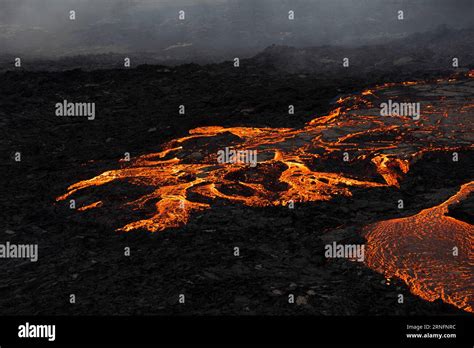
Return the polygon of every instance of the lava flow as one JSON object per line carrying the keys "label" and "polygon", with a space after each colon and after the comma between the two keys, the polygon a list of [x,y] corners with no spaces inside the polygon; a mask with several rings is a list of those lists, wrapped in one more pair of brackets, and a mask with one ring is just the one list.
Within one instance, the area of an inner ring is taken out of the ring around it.
{"label": "lava flow", "polygon": [[[120,229],[126,231],[143,228],[153,232],[185,224],[193,212],[209,208],[216,199],[256,206],[285,205],[290,201],[299,202],[329,200],[336,195],[351,196],[350,187],[398,186],[400,181],[409,170],[410,164],[417,160],[424,152],[472,147],[472,124],[469,119],[474,104],[465,104],[474,89],[474,82],[471,78],[458,81],[440,80],[434,84],[407,82],[400,84],[388,84],[364,91],[360,94],[338,99],[338,106],[328,115],[316,118],[300,129],[279,128],[221,127],[202,127],[191,130],[189,136],[173,140],[166,144],[163,151],[140,156],[127,167],[105,172],[98,176],[72,185],[68,188],[68,192],[56,200],[63,200],[85,189],[105,185],[114,181],[125,180],[135,185],[154,188],[153,192],[126,204],[139,210],[151,202],[155,202],[155,213],[145,219],[132,222]],[[417,122],[406,116],[381,116],[377,104],[390,99],[405,101],[408,96],[422,103],[422,115]],[[254,169],[242,163],[220,164],[217,160],[217,151],[229,147],[238,150],[256,150],[258,154],[258,164]],[[78,209],[83,211],[106,206],[107,202],[95,201]],[[355,163],[362,163],[360,173],[343,173]],[[342,161],[346,155],[348,162]]]}
{"label": "lava flow", "polygon": [[461,201],[474,192],[474,180],[462,186],[456,194],[440,205],[424,210],[413,216],[379,222],[366,227],[367,244],[365,258],[367,265],[371,268],[390,277],[396,277],[402,279],[410,288],[411,292],[429,301],[439,299],[470,312],[474,311],[474,269],[473,246],[474,227],[470,224],[445,215],[448,211],[448,207]]}
{"label": "lava flow", "polygon": [[[186,224],[195,212],[208,209],[218,201],[224,204],[242,204],[255,207],[285,205],[289,203],[330,200],[337,195],[351,196],[351,187],[365,188],[390,186],[396,189],[410,169],[423,154],[432,151],[453,151],[472,148],[474,136],[472,119],[474,82],[470,77],[432,82],[407,82],[399,84],[390,83],[352,95],[339,98],[337,107],[328,114],[314,119],[301,128],[203,127],[192,129],[187,136],[167,142],[161,152],[142,155],[123,168],[107,171],[95,177],[71,185],[66,193],[56,199],[91,197],[97,187],[125,181],[130,184],[152,190],[137,199],[124,203],[127,207],[148,213],[145,218],[130,222],[119,229],[123,231],[142,229],[154,232]],[[428,300],[440,298],[461,308],[472,311],[472,268],[466,255],[472,247],[472,226],[443,215],[451,199],[439,206],[423,211],[412,217],[381,222],[368,228],[368,265],[378,271],[397,276],[406,281],[415,293]],[[399,116],[381,116],[380,105],[389,100],[396,102],[416,102],[421,104],[419,117]],[[245,151],[258,151],[258,164],[254,167],[244,163],[223,163],[218,161],[218,152],[226,148]],[[106,196],[101,200],[92,200],[78,210],[84,211],[105,208],[114,201]],[[460,249],[458,258],[449,257],[448,253],[455,245]],[[472,189],[472,182],[463,187],[454,200]]]}

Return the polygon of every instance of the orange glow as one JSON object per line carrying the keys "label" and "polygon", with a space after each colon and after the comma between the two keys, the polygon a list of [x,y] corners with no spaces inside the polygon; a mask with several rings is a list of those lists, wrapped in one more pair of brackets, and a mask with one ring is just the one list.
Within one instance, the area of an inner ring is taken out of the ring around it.
{"label": "orange glow", "polygon": [[[472,97],[474,89],[474,80],[466,79],[450,83],[444,79],[431,84],[419,82],[389,83],[337,100],[337,106],[327,114],[315,118],[300,128],[270,128],[209,126],[192,129],[187,136],[172,140],[164,145],[161,152],[142,155],[118,169],[107,171],[95,177],[72,184],[56,201],[61,201],[71,197],[87,196],[96,188],[123,181],[151,191],[122,205],[143,213],[144,219],[129,222],[118,229],[124,231],[143,229],[154,232],[185,225],[195,213],[209,209],[217,202],[224,204],[241,204],[254,207],[285,206],[290,202],[308,202],[327,201],[336,196],[350,197],[354,188],[399,187],[405,176],[425,153],[435,151],[454,151],[473,148]],[[463,186],[460,192],[444,203],[408,218],[390,220],[367,227],[368,247],[367,265],[389,277],[396,276],[404,280],[414,293],[430,301],[438,298],[472,312],[472,288],[463,287],[472,283],[472,254],[468,259],[465,252],[472,249],[472,226],[444,215],[448,206],[473,190],[473,182]],[[415,102],[422,102],[420,118],[380,116],[379,102],[398,98],[415,98]],[[259,163],[254,167],[239,163],[224,164],[217,161],[217,152],[226,146],[238,150],[257,150]],[[77,209],[85,214],[91,210],[109,205],[106,198]],[[449,249],[456,245],[460,248],[460,256],[455,259],[449,256]],[[456,93],[442,93],[444,89],[454,88]],[[443,276],[448,280],[443,284]]]}
{"label": "orange glow", "polygon": [[84,211],[95,208],[102,206],[102,202],[101,201],[97,201],[97,202],[92,203],[88,205],[78,208],[79,211]]}
{"label": "orange glow", "polygon": [[[474,303],[473,250],[474,226],[445,215],[448,211],[448,207],[457,203],[474,192],[474,180],[462,186],[456,194],[441,204],[432,208],[426,209],[413,216],[379,222],[365,228],[367,243],[365,258],[368,266],[388,277],[396,276],[404,281],[413,293],[429,301],[440,299],[466,311],[473,312]],[[458,247],[458,256],[453,256],[453,247]]]}
{"label": "orange glow", "polygon": [[[464,102],[460,105],[450,105],[451,109],[441,108],[442,104],[433,103],[424,107],[425,112],[419,121],[414,122],[401,117],[383,117],[372,111],[374,99],[383,99],[383,93],[401,86],[405,88],[417,88],[419,82],[405,82],[398,85],[391,83],[367,90],[358,95],[338,99],[338,106],[327,115],[315,118],[304,127],[299,129],[284,128],[224,127],[218,126],[200,127],[190,130],[188,136],[169,141],[161,152],[142,155],[121,169],[107,171],[93,178],[70,185],[67,192],[56,200],[61,201],[87,188],[101,186],[123,179],[140,186],[155,187],[153,192],[127,205],[140,211],[147,202],[155,201],[155,214],[143,220],[129,223],[121,229],[128,231],[142,227],[152,232],[185,224],[193,213],[210,207],[216,198],[252,206],[282,205],[289,200],[301,202],[329,200],[336,195],[351,196],[351,187],[373,187],[388,186],[399,187],[400,182],[409,170],[410,164],[427,151],[459,148],[455,141],[466,143],[470,135],[468,128],[452,137],[450,133],[455,125],[465,123],[470,110]],[[348,174],[313,169],[312,163],[325,163],[328,158],[336,156],[342,159],[344,152],[351,153],[351,159],[347,165],[355,161],[367,161],[368,165],[372,165],[382,180],[375,180],[374,176],[365,179],[363,173],[356,177]],[[243,164],[218,164],[216,152],[224,146],[258,151],[258,165],[254,170]],[[224,139],[224,145],[210,150],[213,140],[218,136]],[[80,208],[81,212],[103,206],[102,202],[95,202]],[[279,189],[271,188],[271,183],[266,182],[267,176],[274,179]],[[438,141],[440,146],[435,146],[434,141]]]}

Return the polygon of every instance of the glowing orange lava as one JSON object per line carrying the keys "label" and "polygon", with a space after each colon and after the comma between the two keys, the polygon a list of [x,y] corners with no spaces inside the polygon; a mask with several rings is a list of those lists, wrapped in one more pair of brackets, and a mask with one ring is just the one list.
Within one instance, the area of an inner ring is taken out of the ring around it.
{"label": "glowing orange lava", "polygon": [[[201,127],[190,130],[189,135],[166,143],[161,152],[142,155],[120,169],[107,171],[93,178],[75,183],[57,201],[73,198],[89,197],[94,188],[122,181],[141,187],[152,188],[151,192],[124,204],[138,211],[148,211],[143,219],[132,221],[119,229],[123,231],[142,229],[154,232],[186,224],[194,213],[208,209],[218,201],[228,204],[242,204],[255,207],[286,205],[290,202],[327,201],[338,195],[350,196],[353,187],[367,188],[389,186],[397,189],[404,177],[423,154],[431,151],[468,149],[473,147],[472,97],[474,89],[474,79],[440,80],[432,83],[408,82],[399,84],[388,83],[354,95],[339,97],[336,108],[326,115],[315,118],[301,128]],[[367,228],[368,244],[367,264],[377,271],[401,278],[409,285],[413,292],[430,301],[438,298],[472,312],[472,254],[472,226],[444,215],[448,205],[472,191],[473,182],[463,186],[459,193],[441,205],[423,211],[412,217],[381,222]],[[380,104],[389,100],[421,103],[421,114],[419,119],[403,116],[381,116]],[[254,168],[242,163],[219,163],[217,153],[224,148],[258,151],[258,164]],[[78,209],[85,212],[107,206],[109,200],[105,197],[99,201],[95,199]],[[459,257],[453,258],[448,252],[456,245],[459,249]],[[149,213],[150,204],[155,208]]]}
{"label": "glowing orange lava", "polygon": [[367,243],[365,257],[366,262],[369,267],[381,273],[385,274],[387,278],[396,277],[404,280],[412,292],[429,301],[440,299],[467,311],[474,312],[474,259],[473,250],[474,227],[470,224],[445,215],[448,211],[448,207],[464,199],[470,194],[474,193],[474,180],[462,186],[456,194],[438,206],[423,210],[414,216],[379,222],[365,228]]}
{"label": "glowing orange lava", "polygon": [[[316,118],[300,129],[280,128],[224,127],[216,126],[195,128],[190,131],[188,136],[173,140],[164,145],[164,151],[141,156],[124,168],[105,172],[94,178],[82,181],[70,186],[67,193],[57,198],[58,202],[79,193],[82,189],[105,185],[118,180],[126,180],[136,185],[155,187],[153,192],[127,204],[136,209],[142,209],[147,202],[155,201],[156,213],[143,220],[133,222],[123,227],[125,231],[144,228],[152,232],[185,224],[193,212],[209,208],[215,198],[252,206],[286,205],[288,201],[300,202],[326,200],[336,195],[351,196],[350,187],[375,187],[387,185],[398,187],[400,181],[410,168],[410,162],[416,160],[422,151],[472,146],[472,132],[467,125],[460,131],[458,124],[468,122],[467,116],[470,112],[463,100],[433,100],[422,108],[426,110],[418,122],[406,117],[391,117],[381,116],[376,103],[393,97],[393,93],[418,92],[417,98],[423,98],[423,93],[433,95],[433,86],[412,82],[405,82],[401,84],[385,84],[357,95],[339,98],[337,107],[327,115]],[[243,164],[218,164],[216,152],[226,146],[237,149],[254,150],[258,151],[258,165],[254,170]],[[345,167],[356,161],[366,161],[383,180],[378,180],[364,172],[357,176],[342,173]],[[473,80],[457,82],[437,82],[435,92],[442,96],[443,88],[457,88],[457,96],[472,91]],[[313,167],[323,167],[327,159],[337,157],[341,164],[338,171],[316,170]],[[93,202],[79,209],[84,211],[103,206],[106,202]],[[273,183],[266,181],[267,176],[278,182],[279,189],[275,189]],[[342,161],[346,155],[347,164]]]}

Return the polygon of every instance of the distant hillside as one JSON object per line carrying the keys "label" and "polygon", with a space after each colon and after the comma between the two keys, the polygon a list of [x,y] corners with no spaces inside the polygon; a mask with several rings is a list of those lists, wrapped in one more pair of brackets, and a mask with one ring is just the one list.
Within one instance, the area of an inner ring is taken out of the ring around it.
{"label": "distant hillside", "polygon": [[258,64],[271,66],[276,69],[294,73],[299,72],[309,72],[316,73],[337,70],[343,70],[343,58],[349,58],[349,68],[346,72],[372,72],[376,70],[400,69],[411,70],[452,69],[452,58],[458,58],[460,68],[474,67],[474,28],[455,30],[442,26],[431,32],[413,34],[405,38],[393,40],[383,44],[357,47],[325,46],[305,48],[300,48],[272,45],[252,59]]}

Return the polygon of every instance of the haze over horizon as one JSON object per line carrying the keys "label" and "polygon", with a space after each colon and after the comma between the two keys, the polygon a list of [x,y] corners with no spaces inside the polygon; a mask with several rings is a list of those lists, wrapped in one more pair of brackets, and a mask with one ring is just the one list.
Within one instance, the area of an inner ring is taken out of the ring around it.
{"label": "haze over horizon", "polygon": [[[302,47],[326,45],[356,46],[384,42],[414,33],[432,30],[441,25],[445,25],[451,28],[465,28],[473,25],[474,0],[462,0],[454,2],[448,0],[392,1],[368,0],[204,0],[115,0],[0,0],[0,54],[22,53],[27,55],[50,57],[100,53],[131,53],[148,52],[172,56],[183,50],[196,57],[216,54],[256,52],[274,44]],[[76,18],[73,22],[69,18],[69,10],[76,10]],[[179,10],[185,10],[186,20],[178,20]],[[287,13],[291,10],[295,12],[295,20],[289,20]],[[404,11],[404,19],[399,21],[396,14],[400,10]]]}

